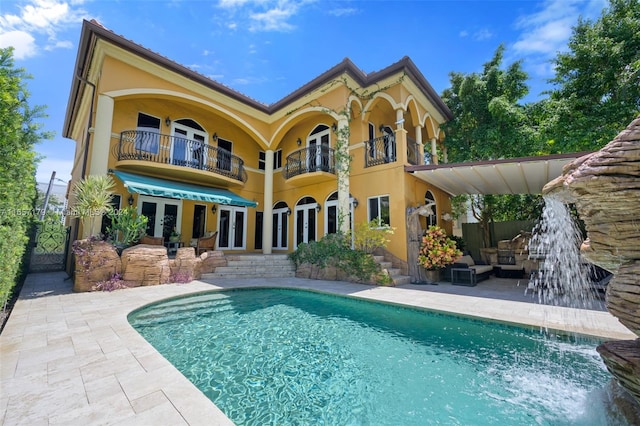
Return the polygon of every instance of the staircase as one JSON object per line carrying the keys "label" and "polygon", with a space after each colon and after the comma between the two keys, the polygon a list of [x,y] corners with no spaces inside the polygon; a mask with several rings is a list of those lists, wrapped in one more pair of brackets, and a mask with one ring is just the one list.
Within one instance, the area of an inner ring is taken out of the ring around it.
{"label": "staircase", "polygon": [[293,262],[289,260],[287,254],[224,254],[227,261],[227,266],[218,266],[213,273],[208,273],[202,274],[202,279],[229,278],[280,278],[295,277],[295,266]]}
{"label": "staircase", "polygon": [[393,286],[397,286],[411,283],[411,276],[401,275],[401,269],[397,268],[393,268],[392,262],[386,261],[384,256],[380,255],[373,255],[374,259],[376,263],[380,265],[383,270],[386,270],[393,282]]}

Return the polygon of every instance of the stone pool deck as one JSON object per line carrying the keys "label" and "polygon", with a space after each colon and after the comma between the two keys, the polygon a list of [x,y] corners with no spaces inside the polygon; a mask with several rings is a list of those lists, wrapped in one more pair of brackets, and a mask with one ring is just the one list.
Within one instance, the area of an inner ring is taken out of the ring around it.
{"label": "stone pool deck", "polygon": [[437,286],[374,287],[341,282],[308,280],[295,278],[201,281],[96,293],[73,293],[64,273],[43,273],[28,275],[20,296],[0,337],[0,424],[7,425],[185,425],[225,425],[232,424],[220,410],[145,341],[127,322],[127,314],[141,306],[164,298],[217,289],[259,286],[297,287],[394,303],[530,326],[591,335],[611,339],[633,339],[637,338],[607,312],[540,305],[535,303],[447,293]]}

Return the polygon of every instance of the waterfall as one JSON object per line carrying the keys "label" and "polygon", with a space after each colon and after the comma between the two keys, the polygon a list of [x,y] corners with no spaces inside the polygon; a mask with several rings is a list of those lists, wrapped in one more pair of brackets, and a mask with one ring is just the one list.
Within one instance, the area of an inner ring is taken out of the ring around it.
{"label": "waterfall", "polygon": [[552,195],[545,195],[544,200],[544,206],[541,220],[534,229],[532,238],[529,245],[529,257],[539,262],[538,269],[532,275],[531,281],[540,303],[578,308],[590,308],[595,303],[599,303],[596,291],[591,284],[592,265],[582,258],[580,251],[580,246],[583,240],[582,233],[568,206]]}

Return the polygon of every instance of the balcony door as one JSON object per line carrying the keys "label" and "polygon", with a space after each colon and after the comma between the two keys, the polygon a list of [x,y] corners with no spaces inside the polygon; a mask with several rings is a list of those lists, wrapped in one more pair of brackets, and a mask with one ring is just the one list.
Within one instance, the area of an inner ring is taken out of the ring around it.
{"label": "balcony door", "polygon": [[328,170],[329,162],[330,132],[329,127],[325,125],[318,125],[311,133],[307,141],[308,150],[307,163],[308,170],[311,172],[315,171]]}
{"label": "balcony door", "polygon": [[285,202],[280,202],[275,205],[273,210],[272,237],[272,248],[276,250],[284,250],[288,249],[288,223],[290,211]]}
{"label": "balcony door", "polygon": [[395,135],[393,129],[388,126],[383,126],[382,130],[383,140],[383,151],[381,156],[384,160],[384,163],[395,162],[396,158],[396,150]]}
{"label": "balcony door", "polygon": [[300,244],[312,241],[316,241],[317,235],[317,216],[319,204],[311,197],[305,197],[295,206],[295,220],[294,224],[295,228],[294,232],[296,236],[296,247]]}
{"label": "balcony door", "polygon": [[167,242],[173,230],[180,234],[181,226],[181,213],[182,201],[180,200],[157,197],[153,197],[140,195],[138,202],[138,213],[144,215],[148,218],[146,234],[151,236],[158,237],[164,237]]}
{"label": "balcony door", "polygon": [[221,250],[244,250],[246,246],[247,211],[247,207],[229,206],[224,206],[220,205],[218,209],[218,242],[217,247]]}
{"label": "balcony door", "polygon": [[207,162],[207,146],[208,135],[201,126],[191,119],[181,119],[173,122],[172,127],[171,164],[196,168],[203,169]]}

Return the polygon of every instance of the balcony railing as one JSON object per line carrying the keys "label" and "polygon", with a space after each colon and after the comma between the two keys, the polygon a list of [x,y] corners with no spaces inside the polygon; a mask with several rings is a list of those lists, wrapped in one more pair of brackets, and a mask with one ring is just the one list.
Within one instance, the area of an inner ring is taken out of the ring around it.
{"label": "balcony railing", "polygon": [[365,142],[366,149],[365,150],[365,167],[369,167],[382,164],[394,162],[396,161],[396,144],[394,135],[385,135]]}
{"label": "balcony railing", "polygon": [[130,130],[121,132],[116,154],[118,160],[135,160],[172,165],[207,171],[231,178],[246,183],[247,177],[243,160],[226,150],[206,144],[204,141],[192,140],[181,137],[162,134],[151,131]]}
{"label": "balcony railing", "polygon": [[285,168],[285,178],[288,179],[292,177],[308,173],[317,172],[326,172],[335,174],[335,159],[334,150],[325,146],[311,146],[306,148],[300,149],[287,156]]}

